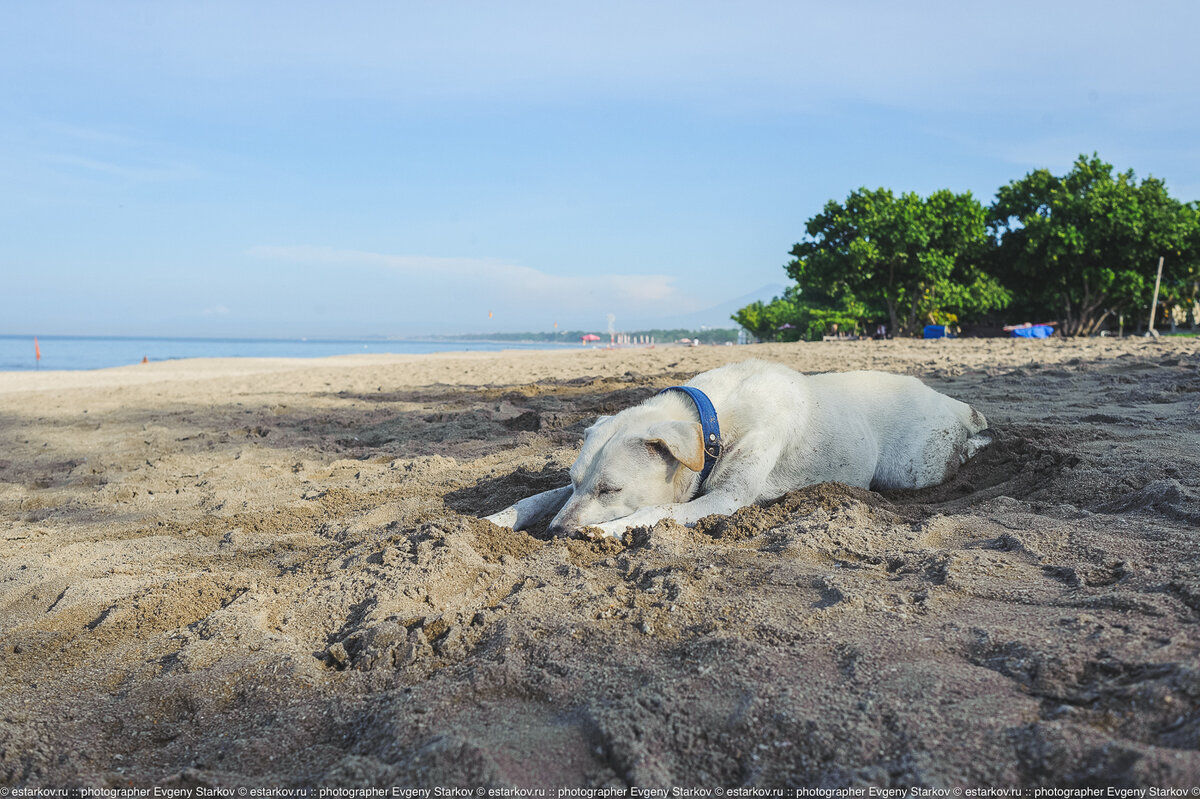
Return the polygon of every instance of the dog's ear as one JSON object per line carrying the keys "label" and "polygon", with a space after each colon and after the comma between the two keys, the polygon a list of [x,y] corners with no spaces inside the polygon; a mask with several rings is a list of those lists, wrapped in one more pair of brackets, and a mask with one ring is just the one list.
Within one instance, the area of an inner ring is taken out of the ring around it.
{"label": "dog's ear", "polygon": [[673,457],[692,471],[699,472],[703,469],[704,457],[702,429],[699,423],[683,421],[666,421],[653,424],[647,431],[646,445],[663,448]]}
{"label": "dog's ear", "polygon": [[584,432],[584,437],[586,438],[604,424],[612,419],[613,415],[604,415],[597,418]]}

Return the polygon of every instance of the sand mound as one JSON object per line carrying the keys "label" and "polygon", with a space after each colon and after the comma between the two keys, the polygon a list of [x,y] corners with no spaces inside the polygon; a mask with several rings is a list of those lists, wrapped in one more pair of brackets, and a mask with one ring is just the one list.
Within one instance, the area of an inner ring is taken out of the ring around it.
{"label": "sand mound", "polygon": [[947,484],[923,491],[877,493],[827,483],[688,528],[666,521],[617,541],[561,540],[500,529],[478,518],[523,496],[563,484],[582,430],[596,414],[614,411],[745,351],[729,349],[381,358],[199,370],[47,377],[0,392],[0,515],[4,520],[0,583],[0,785],[343,786],[741,786],[1194,785],[1200,782],[1200,465],[1200,356],[1193,342],[901,342],[757,347],[753,353],[809,371],[858,366],[913,373],[986,412],[996,440]]}

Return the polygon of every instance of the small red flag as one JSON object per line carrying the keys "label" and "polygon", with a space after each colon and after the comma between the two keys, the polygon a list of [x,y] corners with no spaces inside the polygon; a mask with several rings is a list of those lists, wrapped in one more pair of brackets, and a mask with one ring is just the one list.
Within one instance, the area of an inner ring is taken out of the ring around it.
{"label": "small red flag", "polygon": [[35,359],[40,362],[41,355],[37,337],[35,335],[34,339],[35,349]]}

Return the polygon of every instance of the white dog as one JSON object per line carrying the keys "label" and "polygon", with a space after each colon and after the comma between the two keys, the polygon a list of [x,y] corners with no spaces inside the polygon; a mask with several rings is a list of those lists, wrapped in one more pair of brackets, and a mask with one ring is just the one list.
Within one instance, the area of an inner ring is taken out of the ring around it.
{"label": "white dog", "polygon": [[779,364],[751,360],[702,373],[682,387],[673,387],[613,416],[601,417],[586,431],[581,451],[570,471],[570,485],[533,496],[487,518],[497,524],[520,530],[555,514],[549,530],[559,535],[596,527],[606,536],[619,536],[628,528],[651,525],[666,517],[688,525],[712,514],[728,514],[751,504],[772,500],[800,487],[830,481],[872,489],[921,488],[942,483],[991,439],[985,418],[970,406],[934,391],[912,377],[869,371],[804,376]]}

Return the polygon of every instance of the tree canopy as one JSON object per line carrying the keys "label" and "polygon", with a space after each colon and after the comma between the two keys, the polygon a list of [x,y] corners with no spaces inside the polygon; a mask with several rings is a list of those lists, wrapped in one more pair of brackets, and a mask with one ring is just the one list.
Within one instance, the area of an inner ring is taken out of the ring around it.
{"label": "tree canopy", "polygon": [[1158,257],[1167,261],[1160,297],[1172,326],[1191,313],[1194,325],[1200,318],[1200,205],[1172,199],[1161,180],[1151,177],[1139,182],[1132,171],[1117,173],[1095,154],[1077,158],[1070,173],[1058,178],[1043,168],[1001,187],[989,209],[969,194],[942,189],[924,197],[912,192],[896,194],[886,188],[855,190],[843,202],[831,201],[805,224],[806,237],[790,249],[792,260],[784,267],[795,284],[770,303],[756,303],[737,312],[732,318],[760,338],[776,341],[818,336],[835,325],[849,332],[885,319],[894,335],[916,335],[924,324],[966,321],[1008,307],[1019,321],[1056,321],[1063,335],[1092,335],[1115,315],[1139,309],[1148,312]]}
{"label": "tree canopy", "polygon": [[758,301],[739,310],[732,318],[758,338],[767,341],[794,341],[804,338],[818,338],[826,331],[836,326],[847,333],[858,333],[863,319],[869,316],[868,308],[847,295],[837,298],[818,290],[812,290],[802,294],[799,287],[794,285],[786,289],[782,297],[775,297],[769,304]]}
{"label": "tree canopy", "polygon": [[821,293],[838,298],[846,311],[855,303],[877,317],[888,318],[893,332],[904,336],[927,322],[938,322],[967,313],[980,312],[1004,305],[1010,297],[1007,291],[980,268],[989,241],[984,207],[968,193],[958,194],[942,189],[925,198],[911,192],[895,196],[889,189],[862,189],[852,192],[843,204],[832,200],[806,224],[807,239],[792,247],[793,259],[785,269],[796,280],[801,295]]}
{"label": "tree canopy", "polygon": [[[1031,313],[1059,319],[1063,335],[1088,335],[1097,331],[1111,315],[1149,307],[1159,256],[1166,258],[1176,273],[1195,267],[1199,221],[1195,204],[1184,204],[1170,197],[1162,181],[1152,177],[1138,183],[1132,170],[1114,175],[1112,166],[1093,156],[1079,156],[1069,174],[1058,178],[1043,168],[1001,187],[989,214],[989,226],[1000,242],[992,260],[995,275],[1015,291],[1019,307]],[[1179,281],[1168,280],[1168,291]]]}

